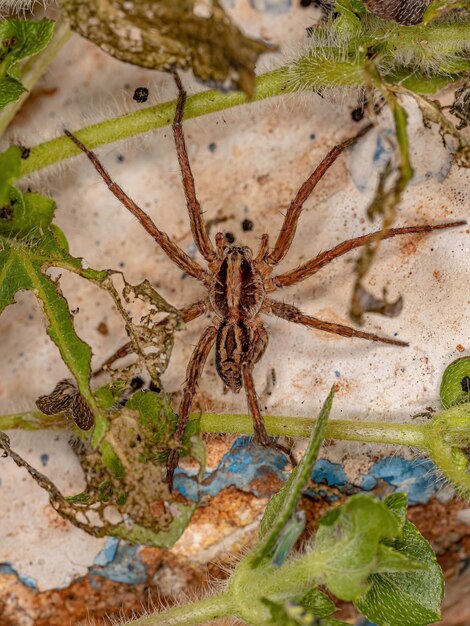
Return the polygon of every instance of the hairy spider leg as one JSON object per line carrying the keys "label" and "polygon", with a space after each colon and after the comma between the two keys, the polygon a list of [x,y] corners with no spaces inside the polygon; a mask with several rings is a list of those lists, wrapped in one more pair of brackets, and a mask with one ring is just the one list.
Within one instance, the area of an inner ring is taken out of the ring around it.
{"label": "hairy spider leg", "polygon": [[175,243],[162,231],[156,226],[152,220],[123,190],[118,184],[114,182],[99,160],[96,154],[90,150],[76,137],[69,131],[65,129],[64,132],[75,144],[78,148],[84,152],[91,162],[110,190],[115,196],[138,220],[145,229],[153,238],[171,260],[182,270],[191,276],[203,282],[207,281],[207,272]]}
{"label": "hairy spider leg", "polygon": [[266,299],[263,305],[262,313],[271,314],[288,321],[304,325],[327,332],[353,338],[360,338],[382,343],[405,347],[409,346],[409,343],[379,336],[375,334],[362,331],[343,325],[324,321],[314,317],[303,314],[297,307],[289,304],[275,301],[270,299]]}
{"label": "hairy spider leg", "polygon": [[193,400],[208,356],[215,342],[218,330],[217,326],[211,324],[204,332],[194,350],[186,370],[186,380],[184,386],[182,399],[180,404],[177,425],[175,432],[175,443],[176,447],[171,450],[167,462],[167,469],[166,478],[170,491],[172,490],[174,473],[179,461],[180,454],[180,450],[192,405]]}
{"label": "hairy spider leg", "polygon": [[396,236],[420,233],[427,233],[436,230],[441,230],[466,225],[465,219],[441,224],[429,225],[420,225],[398,228],[392,228],[375,232],[370,234],[347,240],[313,258],[294,269],[266,280],[265,287],[267,292],[271,292],[277,289],[293,285],[311,276],[335,259],[345,254],[354,249],[373,242],[379,239],[381,240],[391,238]]}
{"label": "hairy spider leg", "polygon": [[194,179],[191,168],[188,156],[182,123],[187,94],[184,89],[178,73],[174,70],[173,75],[178,91],[178,97],[175,116],[172,126],[178,160],[181,172],[187,208],[190,220],[191,230],[196,246],[208,263],[214,261],[218,256],[210,239],[208,234],[206,225],[203,219],[201,207],[196,195]]}
{"label": "hairy spider leg", "polygon": [[[187,323],[201,316],[207,309],[207,300],[200,300],[180,310],[179,311],[179,315],[182,322]],[[99,368],[93,372],[92,376],[96,377],[101,374],[116,361],[132,353],[132,342],[127,342],[115,351],[109,358],[105,360]],[[168,322],[168,317],[163,318],[156,326],[164,325]]]}
{"label": "hairy spider leg", "polygon": [[243,386],[246,394],[249,412],[253,422],[253,428],[255,436],[255,440],[262,446],[269,447],[279,450],[288,457],[293,467],[297,466],[297,461],[289,448],[272,440],[268,435],[259,404],[259,399],[255,387],[252,372],[252,364],[248,362],[242,363]]}
{"label": "hairy spider leg", "polygon": [[266,258],[266,262],[273,267],[279,263],[284,258],[291,246],[296,230],[298,221],[304,204],[318,183],[327,171],[343,151],[355,143],[368,132],[369,132],[374,125],[370,124],[363,128],[354,136],[333,147],[303,184],[290,204],[285,216],[283,224],[272,251]]}

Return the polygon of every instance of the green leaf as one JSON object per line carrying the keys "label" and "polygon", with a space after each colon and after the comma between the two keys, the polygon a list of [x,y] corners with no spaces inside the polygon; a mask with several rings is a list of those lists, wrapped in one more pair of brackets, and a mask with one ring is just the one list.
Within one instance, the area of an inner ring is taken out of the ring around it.
{"label": "green leaf", "polygon": [[[351,626],[346,623],[333,618],[329,618],[307,608],[300,603],[289,601],[283,603],[275,602],[267,598],[262,598],[262,603],[269,608],[271,618],[268,623],[277,626]],[[336,607],[319,591],[315,589],[311,593],[321,595],[335,611]],[[324,599],[320,601],[325,605]],[[330,611],[324,615],[327,615],[333,611]]]}
{"label": "green leaf", "polygon": [[423,24],[428,24],[432,20],[440,16],[445,12],[453,9],[460,8],[466,8],[467,10],[470,8],[470,4],[469,0],[433,0],[429,5],[424,13],[422,21],[423,21]]}
{"label": "green leaf", "polygon": [[302,607],[295,603],[291,602],[285,602],[282,604],[263,598],[262,603],[269,608],[271,618],[268,623],[277,626],[316,626],[317,622],[315,616]]}
{"label": "green leaf", "polygon": [[344,504],[320,519],[313,552],[320,575],[320,579],[334,595],[341,599],[350,601],[355,599],[367,589],[369,576],[375,569],[380,553],[380,542],[385,539],[394,539],[400,533],[401,525],[395,514],[391,512],[385,504],[368,495],[357,495],[352,497]]}
{"label": "green leaf", "polygon": [[326,617],[335,611],[336,607],[332,601],[322,592],[317,587],[305,593],[298,602],[298,604],[306,609],[316,616],[321,617]]}
{"label": "green leaf", "polygon": [[168,549],[173,547],[189,523],[192,516],[198,505],[197,503],[189,505],[173,502],[172,507],[174,512],[173,519],[168,529],[160,531],[156,531],[142,526],[134,523],[130,529],[125,523],[109,528],[108,534],[129,541],[147,546],[163,548]]}
{"label": "green leaf", "polygon": [[[396,555],[400,554],[411,562],[419,563],[423,567],[419,571],[375,573],[370,578],[371,585],[367,592],[354,602],[357,608],[370,620],[379,624],[389,624],[393,626],[425,626],[440,619],[440,608],[443,596],[443,576],[435,555],[430,545],[421,535],[414,525],[405,520],[401,537],[395,540],[391,545]],[[392,502],[387,498],[384,503],[388,505]]]}
{"label": "green leaf", "polygon": [[126,403],[126,408],[139,411],[139,420],[141,424],[147,431],[152,433],[152,442],[155,444],[163,442],[173,433],[177,420],[177,415],[172,409],[169,395],[161,393],[160,394],[150,391],[142,390],[135,393]]}
{"label": "green leaf", "polygon": [[[12,146],[3,153],[0,153],[0,218],[7,208],[5,205],[8,205],[10,188],[10,183],[19,177],[21,168],[21,149],[17,146]],[[0,91],[1,89],[1,80],[0,82]]]}
{"label": "green leaf", "polygon": [[73,318],[58,283],[44,273],[49,266],[58,266],[97,279],[104,274],[90,270],[83,270],[80,259],[73,258],[61,246],[56,236],[57,231],[50,228],[56,204],[51,199],[32,193],[23,193],[9,185],[7,200],[0,213],[0,313],[9,305],[13,303],[15,295],[19,290],[31,290],[35,294],[42,309],[47,323],[47,332],[58,348],[62,358],[75,378],[80,393],[96,414],[97,408],[89,386],[91,351],[90,347],[78,337],[74,329]]}
{"label": "green leaf", "polygon": [[45,19],[39,20],[6,19],[0,22],[0,110],[8,104],[18,99],[25,90],[21,82],[21,73],[18,64],[21,60],[34,55],[41,51],[48,43],[52,36],[55,24],[52,20]]}
{"label": "green leaf", "polygon": [[283,529],[295,513],[302,493],[308,483],[324,437],[327,422],[332,405],[334,394],[333,386],[322,408],[313,430],[304,456],[289,478],[286,484],[270,501],[261,522],[260,531],[261,540],[253,555],[252,564],[254,568],[259,562],[273,553],[277,546]]}
{"label": "green leaf", "polygon": [[391,512],[395,514],[400,523],[400,528],[402,528],[406,520],[407,504],[407,493],[397,492],[388,495],[384,500],[384,504],[388,507]]}

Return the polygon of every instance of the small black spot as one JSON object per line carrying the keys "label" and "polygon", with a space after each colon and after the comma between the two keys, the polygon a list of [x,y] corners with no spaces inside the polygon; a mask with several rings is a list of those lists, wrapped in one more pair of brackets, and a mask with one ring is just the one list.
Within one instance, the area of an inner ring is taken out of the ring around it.
{"label": "small black spot", "polygon": [[30,155],[31,149],[27,147],[23,146],[19,146],[21,151],[21,158],[24,159],[28,159],[28,158]]}
{"label": "small black spot", "polygon": [[465,376],[461,381],[461,387],[464,392],[470,392],[470,378],[469,376]]}
{"label": "small black spot", "polygon": [[217,148],[217,144],[213,142],[212,142],[208,145],[208,149],[213,153],[215,152]]}
{"label": "small black spot", "polygon": [[364,108],[362,107],[358,107],[351,112],[351,117],[353,121],[358,122],[362,120],[364,116]]}
{"label": "small black spot", "polygon": [[312,5],[314,1],[315,0],[300,0],[300,7],[306,8]]}
{"label": "small black spot", "polygon": [[228,244],[233,244],[235,241],[235,236],[230,232],[226,232],[225,234],[225,238]]}
{"label": "small black spot", "polygon": [[142,440],[142,438],[140,434],[137,434],[136,437],[136,441],[140,443]]}
{"label": "small black spot", "polygon": [[13,209],[11,205],[7,205],[5,206],[0,208],[0,219],[4,220],[8,220],[12,219],[14,214]]}
{"label": "small black spot", "polygon": [[125,159],[124,155],[120,154],[118,154],[116,158],[117,162],[121,163],[124,162]]}
{"label": "small black spot", "polygon": [[161,388],[158,386],[152,381],[151,381],[149,385],[149,390],[152,391],[156,393],[160,393],[161,392]]}
{"label": "small black spot", "polygon": [[130,381],[130,386],[132,390],[136,391],[141,388],[142,388],[144,384],[144,380],[141,377],[137,376]]}
{"label": "small black spot", "polygon": [[118,263],[120,264],[118,264],[120,268],[122,268],[126,265],[125,264],[122,260],[121,262]]}
{"label": "small black spot", "polygon": [[313,141],[314,139],[315,141],[316,135],[313,133],[312,133],[309,135],[309,139]]}
{"label": "small black spot", "polygon": [[253,221],[247,218],[245,219],[244,219],[242,223],[242,227],[243,231],[250,231],[252,230],[254,226]]}
{"label": "small black spot", "polygon": [[143,103],[147,101],[149,94],[149,90],[145,87],[139,87],[134,91],[133,98],[136,102]]}

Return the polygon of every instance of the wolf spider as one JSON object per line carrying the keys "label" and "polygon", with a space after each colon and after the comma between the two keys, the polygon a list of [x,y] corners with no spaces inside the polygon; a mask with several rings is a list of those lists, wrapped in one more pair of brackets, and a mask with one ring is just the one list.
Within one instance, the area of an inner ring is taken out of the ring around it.
{"label": "wolf spider", "polygon": [[[195,190],[194,180],[189,162],[182,125],[186,95],[178,75],[174,74],[179,95],[172,127],[194,242],[207,263],[207,270],[195,261],[154,224],[152,220],[111,178],[94,153],[66,129],[66,134],[88,157],[110,190],[127,209],[134,215],[172,261],[184,272],[202,283],[209,290],[206,297],[180,310],[183,321],[187,323],[209,311],[215,316],[198,341],[188,365],[175,436],[176,446],[171,450],[167,463],[167,481],[171,490],[175,470],[178,464],[182,441],[196,390],[207,358],[214,344],[216,348],[216,369],[224,384],[233,392],[237,393],[244,387],[253,424],[256,442],[264,446],[274,446],[289,454],[285,447],[271,441],[267,434],[253,380],[253,366],[263,357],[268,341],[268,334],[259,314],[272,315],[289,321],[347,337],[355,337],[398,346],[408,346],[406,342],[384,337],[306,315],[295,306],[271,299],[267,294],[297,283],[311,276],[339,256],[375,240],[377,232],[344,241],[292,270],[271,277],[273,270],[289,251],[303,206],[317,184],[339,155],[367,132],[371,126],[364,127],[355,136],[332,148],[303,184],[290,204],[274,246],[270,248],[267,234],[263,234],[258,252],[254,258],[250,247],[225,244],[223,233],[217,232],[214,245],[209,237]],[[385,229],[380,235],[382,239],[413,233],[423,233],[459,225],[465,222],[438,224]],[[107,361],[116,360],[128,352],[126,345]]]}

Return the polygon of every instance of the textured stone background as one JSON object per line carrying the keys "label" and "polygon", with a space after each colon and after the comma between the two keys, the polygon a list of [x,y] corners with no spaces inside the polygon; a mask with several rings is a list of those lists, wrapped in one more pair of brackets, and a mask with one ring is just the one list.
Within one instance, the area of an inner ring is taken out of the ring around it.
{"label": "textured stone background", "polygon": [[[8,626],[38,626],[86,623],[86,616],[98,618],[124,608],[137,608],[149,598],[171,600],[173,593],[188,593],[206,583],[208,576],[223,577],[222,563],[253,540],[257,524],[268,497],[285,479],[285,461],[270,451],[262,452],[245,439],[212,437],[205,488],[206,505],[198,510],[191,524],[173,550],[167,552],[90,538],[55,515],[42,491],[7,459],[0,459],[0,624]],[[338,337],[269,319],[270,346],[254,377],[267,413],[281,415],[315,416],[333,381],[339,386],[332,417],[404,422],[427,406],[439,407],[438,388],[444,365],[470,351],[468,248],[470,244],[468,227],[442,233],[384,242],[368,283],[377,296],[386,285],[391,299],[402,293],[406,303],[399,319],[366,316],[365,329],[410,340],[411,348],[401,349]],[[316,95],[295,95],[187,122],[185,130],[199,197],[209,218],[227,218],[219,227],[256,250],[262,232],[277,234],[286,205],[313,167],[333,144],[358,130],[350,114],[356,103],[347,97],[333,103]],[[414,459],[410,451],[385,446],[339,443],[325,448],[314,478],[320,485],[303,502],[312,519],[332,501],[357,488],[406,489],[414,505],[410,515],[436,547],[450,578],[445,625],[469,624],[470,618],[458,604],[468,586],[470,510],[438,481],[429,463]],[[179,307],[198,298],[201,288],[171,264],[134,219],[116,202],[83,157],[28,181],[33,189],[50,193],[58,203],[57,222],[67,235],[73,254],[84,256],[91,266],[122,269],[131,283],[148,278],[167,300]],[[153,104],[174,97],[172,82],[163,74],[136,69],[111,59],[75,36],[32,94],[4,140],[33,145],[60,133],[65,126],[71,129],[140,107],[131,97],[136,87],[148,86]],[[387,158],[390,121],[384,119],[381,126],[335,164],[307,204],[295,242],[281,269],[286,269],[346,239],[375,229],[364,218],[380,169]],[[171,133],[165,130],[100,150],[100,155],[114,177],[186,251],[194,253]],[[32,408],[35,398],[51,389],[67,372],[47,334],[32,294],[21,294],[0,319],[1,355],[0,410],[4,413]],[[399,224],[407,225],[468,217],[469,189],[465,174],[452,165],[435,129],[423,130],[419,116],[410,103],[409,110],[416,176],[401,205]],[[80,308],[75,318],[78,333],[92,346],[96,366],[126,339],[122,324],[104,293],[65,273],[60,282],[72,309]],[[319,13],[313,8],[303,9],[286,1],[231,1],[236,20],[251,34],[260,35],[292,51]],[[355,253],[339,260],[314,277],[280,296],[318,317],[349,324],[347,315]],[[77,493],[83,484],[79,466],[67,443],[68,434],[12,433],[12,445],[68,494]],[[195,404],[204,410],[245,412],[244,396],[224,395],[211,357]],[[187,361],[204,325],[204,318],[177,335],[175,349],[164,381],[167,391],[180,391]],[[195,487],[190,475],[179,475],[178,486],[189,498]],[[254,230],[243,232],[243,220],[251,219]],[[202,88],[184,77],[190,92]]]}

